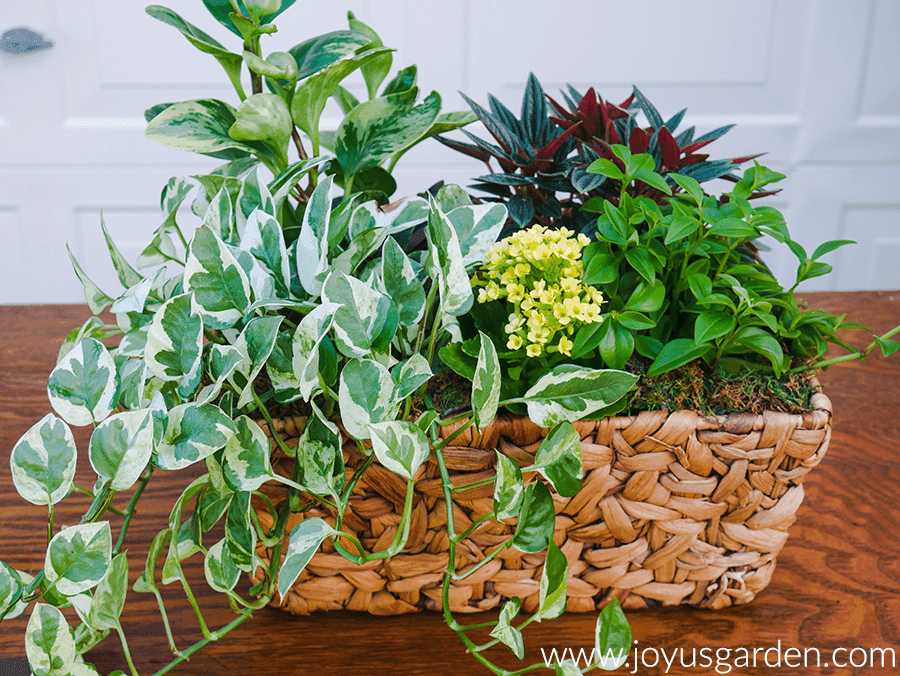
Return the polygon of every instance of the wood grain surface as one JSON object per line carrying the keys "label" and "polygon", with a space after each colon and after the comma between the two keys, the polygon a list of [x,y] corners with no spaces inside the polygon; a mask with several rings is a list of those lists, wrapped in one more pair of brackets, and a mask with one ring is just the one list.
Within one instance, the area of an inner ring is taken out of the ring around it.
{"label": "wood grain surface", "polygon": [[[732,649],[728,666],[741,664],[739,650],[780,648],[819,649],[821,665],[802,668],[767,667],[759,650],[756,667],[732,666],[731,674],[849,674],[900,673],[900,397],[900,357],[834,366],[819,377],[835,409],[834,434],[827,457],[806,481],[807,494],[770,586],[751,604],[718,612],[667,607],[628,614],[642,659],[636,666],[634,658],[617,673],[668,674],[716,673],[714,666],[703,668],[699,650]],[[176,675],[300,674],[353,675],[473,674],[481,671],[437,613],[384,618],[352,613],[332,613],[298,618],[265,608],[221,641],[208,646],[171,672]],[[16,568],[34,573],[42,566],[46,532],[46,509],[27,504],[15,493],[7,460],[12,446],[27,429],[50,410],[45,383],[64,335],[89,315],[84,306],[0,306],[0,558]],[[153,535],[163,527],[168,511],[183,486],[200,473],[199,469],[176,474],[157,473],[144,496],[127,542],[133,583]],[[171,661],[154,599],[131,591],[123,622],[140,674],[153,674]],[[900,292],[808,293],[808,302],[885,331],[900,322]],[[541,649],[592,648],[595,616],[568,615],[526,629],[526,661],[541,660]],[[16,674],[24,654],[25,617],[0,624],[0,676]],[[207,587],[197,557],[186,562],[190,581],[213,628],[228,622],[233,616],[226,603]],[[201,638],[192,612],[180,589],[165,588],[176,640],[182,649]],[[837,647],[849,649],[838,656],[847,662],[850,648],[858,665],[872,648],[894,649],[896,667],[824,667]],[[88,655],[103,675],[125,665],[119,643],[113,636]],[[74,524],[89,504],[85,496],[72,496],[57,510],[57,524]],[[88,433],[84,427],[75,432],[81,455],[77,482],[90,487],[93,481],[86,455]],[[516,662],[504,649],[489,653],[514,670]],[[690,665],[693,651],[698,651],[698,667],[680,667],[680,659]],[[669,668],[663,656],[683,651]],[[850,341],[861,344],[867,337],[858,332]],[[124,505],[127,494],[116,499]]]}

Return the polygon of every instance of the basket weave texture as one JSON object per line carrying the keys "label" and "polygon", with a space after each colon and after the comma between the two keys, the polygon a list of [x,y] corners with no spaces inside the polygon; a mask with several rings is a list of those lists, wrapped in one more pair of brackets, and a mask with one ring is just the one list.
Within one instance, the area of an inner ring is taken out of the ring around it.
{"label": "basket weave texture", "polygon": [[[582,490],[572,499],[553,493],[556,515],[554,540],[568,559],[568,612],[596,611],[615,596],[625,608],[684,604],[715,609],[750,602],[768,583],[804,495],[803,478],[825,455],[831,436],[831,402],[819,392],[811,400],[812,411],[801,415],[772,412],[709,417],[690,411],[658,411],[573,423],[581,436],[585,474]],[[419,471],[407,547],[394,558],[356,566],[336,553],[328,540],[312,559],[290,592],[274,604],[296,614],[343,609],[390,615],[441,609],[441,586],[448,555],[445,502],[436,463],[430,458]],[[545,553],[525,554],[511,547],[470,577],[452,584],[449,598],[453,612],[476,612],[493,608],[517,595],[527,613],[536,610]],[[546,431],[522,417],[505,416],[480,432],[472,427],[444,451],[454,485],[476,482],[493,476],[496,448],[523,467],[529,466]],[[355,534],[369,551],[384,550],[392,541],[400,521],[406,488],[403,480],[375,463],[357,485],[344,518],[344,529]],[[512,534],[516,523],[488,520],[457,548],[457,571],[477,563]],[[493,484],[454,494],[454,520],[459,533],[492,509]],[[276,432],[294,447],[306,421],[301,417],[275,420]],[[349,438],[343,448],[349,476],[363,459]],[[289,532],[306,516],[319,516],[334,524],[334,515],[323,507],[290,517]],[[277,507],[287,498],[287,489],[269,484],[264,487]],[[287,475],[292,460],[280,454],[275,444],[274,467]],[[257,511],[264,528],[273,525],[267,509]],[[271,550],[261,546],[257,552],[268,565]]]}

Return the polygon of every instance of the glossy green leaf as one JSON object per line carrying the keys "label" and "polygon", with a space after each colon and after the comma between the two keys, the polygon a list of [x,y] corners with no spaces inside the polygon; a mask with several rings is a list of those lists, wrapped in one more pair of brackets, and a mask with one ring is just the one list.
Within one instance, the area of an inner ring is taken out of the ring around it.
{"label": "glossy green leaf", "polygon": [[59,609],[45,603],[36,603],[25,631],[25,646],[27,659],[32,673],[43,676],[68,676],[75,664],[77,652],[74,635],[63,614]]}
{"label": "glossy green leaf", "polygon": [[229,129],[229,136],[238,141],[269,141],[281,148],[286,154],[286,146],[293,129],[291,114],[284,101],[279,95],[264,93],[256,93],[242,101],[235,112],[235,121]]}
{"label": "glossy green leaf", "polygon": [[70,596],[86,591],[97,585],[106,574],[110,566],[112,545],[109,521],[71,526],[64,528],[52,538],[47,548],[44,566],[45,578],[51,583],[55,583],[56,590],[63,595]]}
{"label": "glossy green leaf", "polygon": [[740,329],[735,335],[735,344],[751,350],[763,356],[769,360],[777,378],[788,365],[788,359],[779,341],[769,332],[759,327],[747,326]]}
{"label": "glossy green leaf", "polygon": [[229,329],[241,319],[252,301],[250,285],[247,276],[237,261],[216,233],[211,228],[203,227],[197,230],[190,244],[184,275],[184,292],[193,294],[197,304],[205,327],[212,329]]}
{"label": "glossy green leaf", "polygon": [[672,340],[666,344],[648,369],[647,376],[652,377],[674,369],[702,356],[710,349],[708,344],[697,344],[694,340],[681,338]]}
{"label": "glossy green leaf", "polygon": [[501,611],[496,625],[489,635],[498,639],[509,648],[518,659],[524,660],[524,643],[521,631],[515,627],[511,625],[512,620],[518,615],[521,605],[519,597],[514,597],[505,603]]}
{"label": "glossy green leaf", "polygon": [[574,497],[582,487],[583,470],[581,437],[568,421],[555,426],[542,441],[536,453],[533,464],[530,469],[536,469],[551,483],[558,494],[567,497]]}
{"label": "glossy green leaf", "polygon": [[224,447],[235,431],[234,424],[229,416],[213,404],[181,404],[171,409],[168,414],[166,430],[157,448],[157,463],[162,469],[171,470],[181,469],[201,460]]}
{"label": "glossy green leaf", "polygon": [[430,447],[427,436],[418,426],[411,422],[394,420],[369,425],[373,450],[380,463],[386,468],[404,478],[410,481],[429,455]]}
{"label": "glossy green leaf", "polygon": [[654,312],[662,307],[665,297],[666,291],[665,287],[659,279],[655,283],[650,284],[645,281],[640,282],[626,303],[625,309],[628,310],[644,312]]}
{"label": "glossy green leaf", "polygon": [[335,153],[345,175],[349,177],[375,166],[414,143],[427,132],[438,116],[441,104],[440,96],[434,91],[419,105],[415,106],[415,90],[398,94],[376,98],[361,104],[344,117],[336,132],[335,141]]}
{"label": "glossy green leaf", "polygon": [[256,491],[265,483],[273,478],[274,473],[271,466],[270,457],[271,448],[270,441],[256,422],[246,416],[241,416],[234,420],[235,434],[226,442],[222,467],[225,479],[235,491]]}
{"label": "glossy green leaf", "polygon": [[553,500],[549,491],[541,481],[534,481],[526,488],[515,531],[512,540],[512,544],[516,549],[528,553],[540,552],[547,547],[555,526],[555,516]]}
{"label": "glossy green leaf", "polygon": [[27,501],[36,505],[51,505],[57,503],[67,496],[72,486],[76,469],[77,451],[73,434],[65,422],[51,414],[48,414],[24,434],[11,451],[10,464],[13,482],[18,493]]}
{"label": "glossy green leaf", "polygon": [[758,237],[760,233],[757,229],[740,219],[735,217],[726,217],[710,227],[707,234],[717,236],[744,239]]}
{"label": "glossy green leaf", "polygon": [[[235,24],[231,15],[235,12],[230,0],[203,0],[204,4],[214,18],[236,35],[242,37],[241,32]],[[271,21],[294,4],[295,0],[282,0],[273,12],[259,16],[259,23],[263,24]],[[243,16],[252,16],[248,6],[256,7],[260,6],[260,0],[252,0],[246,3],[242,0],[238,0],[238,6]],[[267,3],[271,4],[271,0],[266,3],[262,3],[263,8]]]}
{"label": "glossy green leaf", "polygon": [[89,459],[94,470],[101,479],[109,481],[112,489],[117,491],[129,490],[140,477],[151,457],[154,446],[154,424],[150,410],[144,409],[114,414],[97,426],[91,435],[89,449]]}
{"label": "glossy green leaf", "polygon": [[221,593],[227,593],[234,589],[239,581],[241,572],[235,563],[229,550],[226,546],[226,540],[223,538],[210,547],[206,554],[204,561],[204,571],[206,579],[211,588]]}
{"label": "glossy green leaf", "polygon": [[694,203],[698,205],[702,204],[704,196],[703,190],[697,180],[689,176],[673,172],[667,173],[667,178],[670,178],[686,192],[693,199]]}
{"label": "glossy green leaf", "polygon": [[94,338],[83,338],[59,363],[52,371],[48,380],[48,394],[52,407],[70,425],[81,426],[101,421],[114,409],[118,401],[120,383],[113,358],[104,345]]}
{"label": "glossy green leaf", "polygon": [[370,425],[394,419],[399,411],[399,401],[394,397],[395,385],[388,369],[373,359],[354,359],[346,363],[340,374],[339,395],[339,403],[342,423],[349,434],[355,438],[362,440],[370,438]]}
{"label": "glossy green leaf", "polygon": [[728,334],[732,331],[736,324],[736,320],[733,314],[712,310],[705,310],[698,315],[694,327],[694,342],[699,345]]}
{"label": "glossy green leaf", "polygon": [[564,421],[572,422],[614,403],[623,397],[632,387],[637,380],[637,376],[625,372],[613,370],[597,370],[571,365],[559,365],[541,378],[526,392],[525,397],[529,417],[540,427],[552,427]]}
{"label": "glossy green leaf", "polygon": [[493,509],[496,520],[502,520],[514,517],[518,514],[525,493],[522,472],[518,465],[511,459],[496,450],[497,458],[493,496]]}
{"label": "glossy green leaf", "polygon": [[[369,99],[375,98],[379,86],[383,82],[390,70],[392,62],[392,57],[389,53],[366,65],[363,69],[363,75],[366,83]],[[365,35],[369,38],[371,47],[381,47],[383,43],[377,33],[366,24],[356,19],[352,12],[348,12],[349,28]]]}
{"label": "glossy green leaf", "polygon": [[338,533],[322,519],[317,517],[305,518],[295,527],[290,536],[288,546],[278,576],[277,584],[279,595],[283,598],[297,579],[319,547],[326,538]]}
{"label": "glossy green leaf", "polygon": [[123,610],[128,589],[129,573],[126,552],[122,552],[113,558],[109,569],[97,587],[90,605],[90,610],[88,622],[91,627],[98,630],[113,630],[119,625],[119,619]]}
{"label": "glossy green leaf", "polygon": [[551,538],[548,545],[548,551],[540,582],[540,603],[539,607],[540,613],[540,619],[552,619],[560,616],[566,608],[567,574],[567,558]]}
{"label": "glossy green leaf", "polygon": [[598,345],[601,356],[608,367],[615,369],[624,369],[634,350],[634,338],[632,333],[621,324],[616,316],[607,315],[599,329],[599,341]]}
{"label": "glossy green leaf", "polygon": [[473,380],[471,397],[473,413],[477,427],[483,428],[493,421],[496,416],[500,397],[502,373],[495,346],[488,336],[479,330],[480,342],[480,349]]}
{"label": "glossy green leaf", "polygon": [[144,354],[145,362],[151,373],[162,380],[178,382],[179,394],[183,397],[189,397],[195,392],[202,378],[201,361],[204,327],[200,308],[192,294],[183,294],[167,300],[155,313],[149,328]]}
{"label": "glossy green leaf", "polygon": [[597,658],[596,664],[602,669],[608,671],[614,671],[620,668],[627,660],[632,646],[632,632],[626,618],[619,605],[618,600],[614,598],[599,614],[595,631],[595,654]]}

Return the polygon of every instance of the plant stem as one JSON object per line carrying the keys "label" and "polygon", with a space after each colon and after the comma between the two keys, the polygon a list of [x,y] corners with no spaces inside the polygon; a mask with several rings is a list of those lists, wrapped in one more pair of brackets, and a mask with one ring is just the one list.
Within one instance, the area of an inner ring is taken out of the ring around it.
{"label": "plant stem", "polygon": [[210,642],[218,640],[230,632],[242,623],[252,615],[252,611],[248,610],[240,614],[240,616],[218,631],[213,633],[207,638],[202,639],[179,655],[179,656],[163,669],[156,672],[153,676],[162,676],[170,671],[176,666],[187,659],[196,652],[204,647]]}
{"label": "plant stem", "polygon": [[296,127],[292,128],[292,138],[301,160],[308,159],[308,156],[303,146],[301,137]]}
{"label": "plant stem", "polygon": [[[802,365],[794,368],[789,371],[791,374],[804,372],[813,369],[820,369],[834,364],[841,363],[863,358],[872,352],[878,345],[877,341],[872,341],[865,349],[856,351],[850,354],[829,359],[809,365]],[[900,324],[880,337],[881,340],[887,340],[900,332]]]}
{"label": "plant stem", "polygon": [[452,536],[448,539],[454,540],[458,543],[470,536],[475,530],[487,521],[493,518],[493,513],[489,512],[478,519],[462,533],[458,535]]}
{"label": "plant stem", "polygon": [[119,636],[127,664],[133,676],[139,676],[137,669],[136,669],[132,659],[125,634],[120,621],[116,621],[116,629]]}
{"label": "plant stem", "polygon": [[48,525],[47,538],[48,544],[52,540],[54,533],[54,505],[49,503],[48,508]]}
{"label": "plant stem", "polygon": [[141,477],[137,487],[126,508],[124,518],[119,537],[112,554],[114,556],[120,553],[122,547],[129,527],[134,514],[137,503],[145,489],[153,473],[154,469],[149,463]]}
{"label": "plant stem", "polygon": [[425,305],[425,310],[417,337],[414,352],[416,353],[420,353],[425,332],[425,328],[427,325],[428,319],[434,299],[437,293],[437,284],[434,281],[429,291]]}

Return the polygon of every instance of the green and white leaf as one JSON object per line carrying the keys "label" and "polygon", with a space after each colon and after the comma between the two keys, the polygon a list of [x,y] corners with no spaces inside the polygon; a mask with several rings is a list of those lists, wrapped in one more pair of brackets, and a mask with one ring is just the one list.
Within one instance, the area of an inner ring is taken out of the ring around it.
{"label": "green and white leaf", "polygon": [[19,573],[4,562],[0,561],[0,615],[4,615],[4,612],[11,606],[15,606],[5,614],[4,619],[11,619],[20,614],[24,608],[20,609],[19,606],[24,605],[19,598],[21,592],[26,584],[21,578]]}
{"label": "green and white leaf", "polygon": [[45,603],[36,603],[25,631],[25,648],[29,665],[33,674],[44,676],[68,676],[75,664],[77,651],[73,633],[63,614],[59,609]]}
{"label": "green and white leaf", "polygon": [[206,554],[204,561],[204,571],[207,582],[216,592],[225,593],[232,591],[237,586],[241,572],[235,563],[226,545],[225,537],[210,547]]}
{"label": "green and white leaf", "polygon": [[567,586],[567,559],[555,542],[551,539],[549,543],[547,555],[540,583],[540,614],[539,621],[545,619],[552,619],[560,616],[566,610]]}
{"label": "green and white leaf", "polygon": [[[167,585],[182,579],[184,575],[180,563],[201,551],[199,529],[192,521],[181,522],[177,538],[170,539],[166,558],[160,578],[163,584]],[[222,507],[218,517],[224,512],[230,500],[230,495]]]}
{"label": "green and white leaf", "polygon": [[256,545],[256,533],[254,525],[250,517],[250,492],[241,491],[234,494],[228,509],[225,524],[225,545],[232,557],[236,566],[241,570],[249,572],[253,569],[253,563]]}
{"label": "green and white leaf", "polygon": [[169,411],[166,429],[162,439],[157,448],[157,463],[162,469],[169,470],[181,469],[201,460],[224,447],[235,431],[231,418],[215,405],[190,403],[176,406]]}
{"label": "green and white leaf", "polygon": [[52,414],[48,414],[27,431],[11,450],[10,463],[13,482],[18,493],[27,501],[36,505],[49,505],[56,504],[68,495],[73,483],[77,459],[77,447],[72,432],[67,424]]}
{"label": "green and white leaf", "polygon": [[261,209],[257,208],[250,214],[243,231],[240,242],[240,249],[249,253],[271,274],[274,279],[279,296],[288,296],[290,283],[290,263],[281,226],[275,218]]}
{"label": "green and white leaf", "polygon": [[459,241],[456,231],[436,202],[432,201],[427,230],[430,264],[439,285],[441,312],[455,316],[465,314],[471,307],[474,301],[471,285],[464,263]]}
{"label": "green and white leaf", "polygon": [[98,584],[106,574],[111,564],[112,541],[109,522],[103,521],[72,526],[63,529],[52,538],[48,546],[45,558],[44,570],[46,578],[50,583],[55,583],[56,590],[63,595],[70,596],[89,590]]}
{"label": "green and white leaf", "polygon": [[490,633],[491,636],[498,639],[512,651],[520,660],[524,659],[524,643],[521,631],[511,624],[512,620],[518,615],[521,607],[521,602],[518,597],[514,597],[506,602],[501,610],[497,624]]}
{"label": "green and white leaf", "polygon": [[598,370],[572,365],[559,365],[541,378],[525,394],[524,398],[530,418],[540,427],[552,427],[564,421],[573,422],[614,403],[623,397],[632,387],[639,377],[626,372],[614,370]]}
{"label": "green and white leaf", "polygon": [[349,225],[350,242],[345,251],[336,256],[332,263],[334,269],[351,275],[360,264],[381,247],[387,237],[412,228],[426,220],[428,216],[428,206],[425,201],[417,198],[405,198],[398,204],[392,205],[389,210],[383,211],[374,200],[358,205],[352,212]]}
{"label": "green and white leaf", "polygon": [[206,226],[197,230],[190,245],[184,275],[184,292],[194,294],[206,327],[213,329],[228,329],[238,322],[244,315],[252,301],[250,285],[247,276],[232,254],[214,231]]}
{"label": "green and white leaf", "polygon": [[283,599],[319,547],[326,538],[339,533],[318,516],[305,519],[296,526],[290,536],[286,553],[279,572],[277,585],[279,594]]}
{"label": "green and white leaf", "polygon": [[311,196],[304,212],[296,247],[296,268],[300,282],[306,292],[314,297],[322,292],[322,284],[329,271],[329,234],[331,222],[331,207],[333,183],[333,177],[329,176],[320,182]]}
{"label": "green and white leaf", "polygon": [[112,262],[122,286],[127,289],[137,284],[142,280],[142,276],[130,265],[118,249],[109,234],[101,210],[100,218],[101,229],[103,233],[110,255]]}
{"label": "green and white leaf", "polygon": [[152,374],[164,381],[174,381],[178,383],[179,394],[186,399],[196,391],[202,378],[201,363],[204,326],[200,308],[193,294],[187,293],[169,299],[155,313],[147,335],[147,342],[144,352],[145,363]]}
{"label": "green and white leaf", "polygon": [[223,184],[219,191],[213,196],[203,217],[202,226],[208,228],[219,236],[224,242],[235,242],[236,226],[234,208],[231,195],[226,184]]}
{"label": "green and white leaf", "polygon": [[94,470],[100,478],[109,481],[112,489],[118,491],[127,490],[134,485],[150,460],[154,447],[154,427],[153,418],[149,410],[144,409],[114,414],[97,426],[91,435],[89,447],[89,459]]}
{"label": "green and white leaf", "polygon": [[425,308],[426,294],[424,286],[419,279],[411,260],[405,253],[393,237],[388,237],[383,244],[380,274],[385,292],[389,295],[398,309],[401,326],[413,326],[420,322],[424,314]]}
{"label": "green and white leaf", "polygon": [[270,441],[256,422],[246,416],[240,416],[234,422],[236,431],[226,444],[224,454],[223,470],[226,481],[237,491],[254,491],[274,477],[270,461]]}
{"label": "green and white leaf", "polygon": [[147,124],[145,131],[146,137],[169,148],[204,154],[219,154],[225,151],[237,152],[236,156],[253,154],[257,149],[250,145],[231,138],[228,133],[235,120],[236,110],[227,103],[214,99],[201,99],[181,102],[173,104],[160,113]]}
{"label": "green and white leaf", "polygon": [[85,297],[90,310],[95,315],[100,314],[105,308],[113,303],[113,299],[102,291],[86,274],[72,253],[68,245],[66,245],[67,250],[76,275],[81,282],[84,288]]}
{"label": "green and white leaf", "polygon": [[301,397],[307,402],[320,389],[319,368],[319,347],[331,326],[332,317],[338,305],[330,303],[323,303],[307,314],[298,325],[292,337],[288,338],[282,333],[278,337],[270,359],[266,363],[267,372],[275,390],[277,399],[284,402],[291,401]]}
{"label": "green and white leaf", "polygon": [[341,415],[341,420],[348,433],[356,439],[363,440],[370,438],[370,425],[391,420],[399,413],[399,402],[395,397],[395,384],[387,368],[373,359],[354,359],[346,363],[340,374],[338,399]]}
{"label": "green and white leaf", "polygon": [[420,427],[409,421],[393,421],[369,424],[373,450],[380,463],[386,468],[404,478],[411,480],[419,468],[428,457],[430,450],[428,438]]}
{"label": "green and white leaf", "polygon": [[627,620],[619,605],[618,600],[614,598],[600,613],[597,620],[595,632],[595,654],[597,658],[596,664],[602,669],[608,671],[614,671],[620,668],[627,660],[632,646],[632,632]]}
{"label": "green and white leaf", "polygon": [[497,458],[493,496],[493,509],[496,520],[508,519],[518,515],[525,491],[522,472],[519,466],[512,459],[496,450]]}
{"label": "green and white leaf", "polygon": [[340,432],[336,426],[325,418],[313,403],[313,412],[309,417],[296,449],[296,456],[301,467],[304,487],[316,495],[330,495],[337,501],[345,480],[345,466],[342,453]]}
{"label": "green and white leaf", "polygon": [[342,306],[334,312],[333,325],[335,343],[341,353],[350,358],[366,356],[374,350],[379,342],[389,343],[390,339],[383,341],[381,335],[388,320],[391,304],[390,297],[376,289],[372,283],[362,281],[335,270],[327,278],[322,288],[322,300],[327,303],[335,303]]}
{"label": "green and white leaf", "polygon": [[493,421],[496,416],[500,397],[502,373],[496,349],[491,339],[484,332],[479,331],[481,345],[472,383],[472,406],[476,425],[480,428],[484,428]]}
{"label": "green and white leaf", "polygon": [[427,359],[420,354],[414,354],[412,357],[394,366],[390,372],[395,384],[393,397],[395,401],[401,402],[416,391],[430,379],[433,373]]}
{"label": "green and white leaf", "polygon": [[111,565],[107,573],[98,585],[91,602],[88,623],[94,630],[113,630],[119,625],[119,619],[123,610],[128,588],[128,578],[129,570],[125,551],[112,558]]}
{"label": "green and white leaf", "polygon": [[[236,341],[234,346],[242,356],[242,360],[235,371],[246,377],[246,381],[237,404],[237,408],[243,408],[253,400],[253,383],[272,352],[283,317],[277,317],[258,317],[251,320],[246,326]],[[234,372],[231,379],[234,381]]]}
{"label": "green and white leaf", "polygon": [[196,403],[201,404],[210,402],[217,397],[222,387],[244,358],[240,351],[235,346],[214,344],[210,347],[207,362],[207,369],[210,376],[215,379],[213,383],[203,388],[196,398]]}
{"label": "green and white leaf", "polygon": [[581,438],[570,422],[562,422],[554,427],[542,441],[536,453],[533,465],[525,470],[537,470],[552,484],[557,493],[565,497],[574,497],[582,487],[583,469]]}
{"label": "green and white leaf", "polygon": [[501,204],[462,205],[446,213],[446,217],[456,231],[460,246],[464,266],[468,268],[473,265],[483,263],[486,259],[487,255],[495,243],[507,219],[507,208]]}
{"label": "green and white leaf", "polygon": [[48,396],[55,411],[70,425],[82,426],[101,421],[110,414],[118,402],[119,388],[118,376],[113,357],[102,343],[90,337],[84,339],[69,352],[52,371],[48,380]]}
{"label": "green and white leaf", "polygon": [[153,291],[161,286],[161,280],[164,280],[165,268],[160,268],[154,275],[143,278],[130,287],[121,295],[117,298],[109,310],[114,313],[135,313],[139,314],[143,313],[148,299]]}

